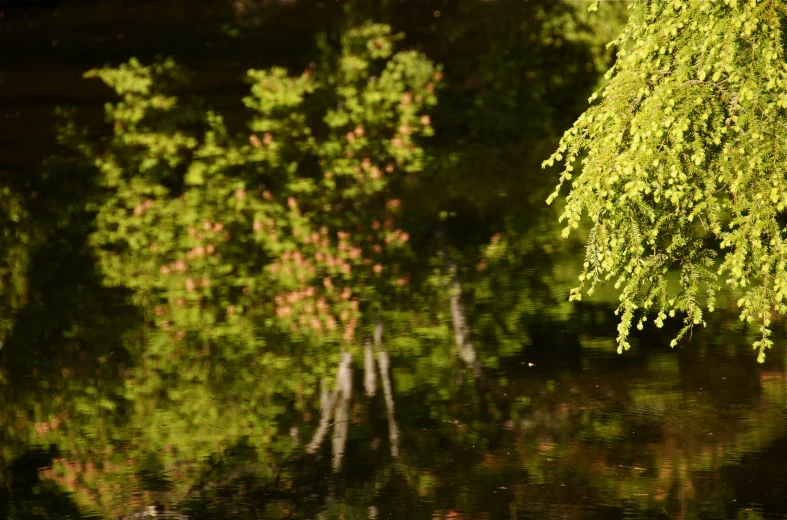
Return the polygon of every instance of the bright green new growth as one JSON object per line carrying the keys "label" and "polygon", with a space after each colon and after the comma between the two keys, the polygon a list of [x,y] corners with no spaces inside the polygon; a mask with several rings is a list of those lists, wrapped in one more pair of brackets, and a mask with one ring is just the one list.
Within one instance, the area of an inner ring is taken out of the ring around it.
{"label": "bright green new growth", "polygon": [[[761,338],[753,344],[761,363],[772,344],[770,327],[774,313],[787,314],[787,251],[784,212],[787,201],[787,67],[785,63],[783,25],[787,11],[786,0],[698,0],[638,1],[633,4],[631,19],[621,36],[610,44],[624,48],[607,76],[609,81],[590,101],[600,98],[564,135],[556,152],[543,164],[566,163],[558,187],[547,201],[551,203],[566,180],[571,186],[561,219],[566,221],[565,235],[577,227],[584,212],[593,220],[580,286],[571,291],[571,300],[579,300],[586,283],[591,295],[597,282],[613,279],[620,290],[618,352],[629,349],[628,335],[634,319],[640,329],[649,312],[656,314],[655,322],[660,328],[668,315],[683,314],[685,326],[672,342],[672,346],[696,324],[704,323],[703,310],[713,311],[716,293],[722,281],[743,293],[738,302],[742,321],[759,321]],[[679,281],[667,283],[670,270],[679,272]]]}

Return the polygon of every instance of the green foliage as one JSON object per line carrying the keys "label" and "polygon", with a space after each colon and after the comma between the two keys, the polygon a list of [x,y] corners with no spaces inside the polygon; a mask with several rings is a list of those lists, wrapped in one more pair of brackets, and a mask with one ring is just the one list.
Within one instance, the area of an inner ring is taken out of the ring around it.
{"label": "green foliage", "polygon": [[[562,161],[565,165],[558,188],[568,182],[571,188],[561,220],[566,222],[565,234],[576,228],[585,213],[592,221],[584,270],[570,298],[579,300],[585,287],[590,295],[599,281],[613,280],[620,291],[618,351],[629,349],[629,329],[636,319],[639,329],[651,312],[660,328],[667,316],[684,315],[684,326],[672,346],[696,324],[705,324],[704,310],[713,311],[717,292],[722,283],[743,293],[738,301],[741,319],[760,323],[761,338],[754,343],[761,362],[772,342],[769,338],[774,314],[787,314],[787,245],[784,224],[787,191],[786,162],[787,70],[783,46],[784,0],[673,1],[669,2],[633,2],[630,22],[613,44],[621,46],[617,62],[607,74],[609,81],[590,101],[597,100],[564,135],[556,152],[544,164],[549,166]],[[670,270],[680,273],[671,283],[668,277]]]}
{"label": "green foliage", "polygon": [[399,38],[385,25],[366,24],[346,34],[331,73],[308,68],[299,76],[290,76],[281,68],[248,71],[252,93],[243,102],[252,112],[248,133],[233,137],[219,114],[201,111],[167,93],[167,85],[183,75],[171,60],[145,67],[134,59],[121,67],[92,70],[86,76],[100,78],[121,96],[121,101],[107,105],[106,114],[114,133],[106,144],[89,155],[100,171],[106,194],[96,217],[96,230],[91,239],[108,284],[132,288],[137,302],[153,310],[158,324],[177,342],[189,332],[212,339],[245,336],[252,351],[262,344],[259,332],[281,330],[317,342],[351,342],[358,324],[358,298],[374,298],[374,286],[388,283],[394,288],[407,283],[406,273],[397,275],[397,259],[407,255],[409,235],[395,225],[401,201],[390,196],[390,187],[421,170],[423,152],[415,139],[432,134],[430,116],[424,112],[436,103],[435,88],[442,74],[427,58],[414,51],[393,52]]}

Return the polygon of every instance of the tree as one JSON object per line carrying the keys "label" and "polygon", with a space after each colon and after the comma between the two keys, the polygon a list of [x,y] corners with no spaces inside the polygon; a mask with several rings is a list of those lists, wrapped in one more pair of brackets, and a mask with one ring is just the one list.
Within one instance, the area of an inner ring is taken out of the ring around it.
{"label": "tree", "polygon": [[220,115],[192,107],[166,92],[182,73],[171,60],[144,67],[136,59],[115,69],[108,67],[88,72],[115,89],[122,101],[107,105],[107,117],[114,134],[98,147],[85,145],[86,157],[98,167],[105,195],[99,206],[92,242],[108,284],[133,289],[137,302],[149,307],[177,342],[188,332],[222,339],[244,333],[253,339],[259,329],[279,328],[316,343],[351,342],[359,325],[359,298],[373,299],[374,287],[406,285],[407,274],[397,272],[399,259],[407,256],[409,235],[395,224],[401,203],[389,189],[421,171],[423,151],[415,140],[432,132],[430,115],[424,112],[436,103],[435,87],[443,75],[431,61],[416,51],[393,52],[396,41],[402,38],[385,25],[367,24],[345,33],[339,55],[327,55],[325,67],[311,66],[294,78],[281,68],[248,71],[252,94],[243,100],[253,114],[245,134],[232,136]]}
{"label": "tree", "polygon": [[565,235],[577,228],[584,213],[592,220],[584,269],[570,299],[580,300],[584,289],[590,295],[597,283],[612,279],[620,290],[618,352],[629,349],[629,330],[635,319],[640,329],[650,313],[660,328],[668,315],[683,314],[684,326],[671,345],[704,320],[704,310],[712,312],[722,282],[739,293],[740,319],[759,322],[760,338],[752,345],[759,350],[758,360],[763,362],[774,315],[787,313],[787,236],[785,210],[787,203],[787,68],[784,57],[784,26],[787,7],[785,0],[677,0],[668,2],[639,0],[633,3],[631,18],[622,34],[612,43],[621,47],[615,66],[607,73],[608,83],[589,99],[594,103],[564,135],[557,150],[543,165],[565,164],[558,187],[547,201],[552,202],[564,184],[571,184],[561,220],[566,222]]}

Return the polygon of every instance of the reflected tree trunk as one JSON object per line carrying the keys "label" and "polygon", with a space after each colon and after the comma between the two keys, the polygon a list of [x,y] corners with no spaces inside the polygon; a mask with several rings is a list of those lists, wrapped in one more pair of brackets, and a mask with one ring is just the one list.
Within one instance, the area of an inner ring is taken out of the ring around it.
{"label": "reflected tree trunk", "polygon": [[306,448],[306,452],[313,455],[319,448],[330,426],[331,417],[334,410],[337,397],[336,391],[329,390],[328,385],[324,379],[321,383],[320,405],[321,413],[320,423],[311,440]]}
{"label": "reflected tree trunk", "polygon": [[372,397],[376,394],[377,388],[376,373],[376,369],[374,356],[374,352],[371,340],[367,339],[364,344],[364,383],[365,393],[367,397]]}
{"label": "reflected tree trunk", "polygon": [[383,344],[383,325],[381,320],[378,320],[374,329],[374,337],[375,345],[377,349],[378,361],[386,408],[389,428],[389,439],[392,458],[398,458],[399,452],[399,430],[395,415],[395,406],[390,375],[390,360],[389,355]]}
{"label": "reflected tree trunk", "polygon": [[[317,452],[333,422],[332,447],[332,469],[337,472],[341,470],[345,451],[349,428],[350,407],[352,394],[352,355],[345,352],[341,356],[337,372],[335,389],[331,390],[325,380],[321,382],[320,405],[320,423],[305,451],[311,455]],[[383,343],[383,323],[379,319],[374,328],[373,343],[368,339],[364,345],[364,384],[366,396],[375,396],[377,389],[377,377],[376,368],[379,367],[379,373],[383,391],[388,421],[389,439],[392,458],[399,458],[399,430],[395,414],[395,405],[391,380],[389,354]],[[375,350],[378,359],[375,363]]]}
{"label": "reflected tree trunk", "polygon": [[335,472],[341,470],[349,427],[349,416],[352,388],[352,375],[351,364],[352,358],[351,354],[345,352],[342,355],[337,375],[337,384],[336,391],[337,398],[334,421],[334,429],[332,441],[332,468]]}
{"label": "reflected tree trunk", "polygon": [[[316,453],[323,441],[331,425],[331,421],[338,412],[336,410],[338,401],[346,395],[347,406],[349,404],[349,400],[352,387],[351,368],[351,362],[352,358],[349,353],[343,353],[340,359],[339,365],[337,369],[336,384],[336,390],[330,390],[328,384],[324,379],[321,383],[320,406],[321,413],[320,423],[305,451],[310,454]],[[349,384],[349,392],[344,390]]]}
{"label": "reflected tree trunk", "polygon": [[455,334],[455,339],[459,356],[466,365],[471,368],[475,377],[479,379],[482,375],[481,366],[474,343],[471,336],[471,332],[468,323],[466,311],[462,296],[462,289],[461,284],[455,272],[450,287],[450,306],[453,326]]}

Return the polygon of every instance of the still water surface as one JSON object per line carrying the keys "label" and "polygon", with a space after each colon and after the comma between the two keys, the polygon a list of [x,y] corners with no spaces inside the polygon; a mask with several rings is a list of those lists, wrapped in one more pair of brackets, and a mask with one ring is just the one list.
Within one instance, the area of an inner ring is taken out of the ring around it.
{"label": "still water surface", "polygon": [[[436,136],[427,149],[436,158],[423,182],[400,194],[413,210],[409,225],[414,245],[412,291],[371,310],[357,342],[340,354],[280,335],[261,338],[258,330],[229,326],[221,336],[173,335],[154,309],[131,305],[127,292],[105,287],[85,238],[90,226],[75,219],[64,225],[31,201],[31,212],[54,226],[45,244],[33,251],[24,297],[3,299],[0,413],[0,515],[4,518],[467,518],[510,519],[727,518],[787,518],[787,359],[777,348],[761,366],[748,346],[753,337],[725,310],[673,351],[666,346],[680,324],[638,333],[633,351],[615,354],[616,323],[610,298],[575,305],[564,300],[582,258],[581,243],[562,240],[554,211],[542,205],[554,178],[537,167],[559,132],[577,113],[598,77],[592,61],[600,58],[562,32],[546,33],[541,18],[561,15],[534,1],[526,7],[514,2],[439,2],[381,3],[378,10],[356,2],[347,9],[290,3],[249,11],[252,2],[198,7],[189,1],[146,5],[42,3],[30,9],[11,3],[4,17],[4,44],[18,49],[4,69],[3,104],[3,169],[16,175],[29,170],[50,135],[54,105],[75,105],[94,118],[108,93],[78,78],[82,71],[98,64],[167,51],[199,73],[193,87],[232,117],[244,87],[233,82],[248,67],[308,60],[317,32],[333,34],[369,15],[390,22],[444,67],[447,85],[435,117]],[[74,190],[40,195],[55,207],[66,207],[81,192],[78,178]],[[437,276],[450,263],[460,275]]]}

